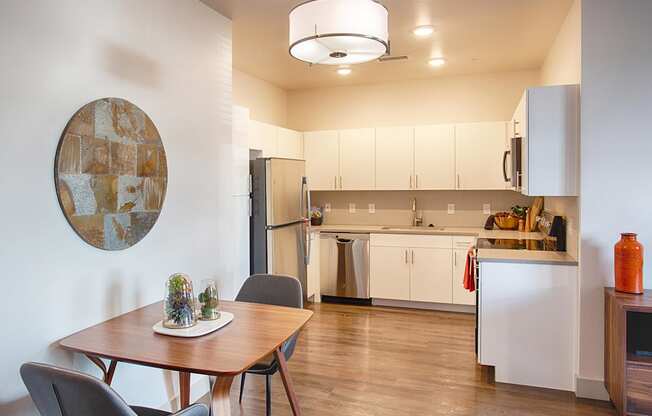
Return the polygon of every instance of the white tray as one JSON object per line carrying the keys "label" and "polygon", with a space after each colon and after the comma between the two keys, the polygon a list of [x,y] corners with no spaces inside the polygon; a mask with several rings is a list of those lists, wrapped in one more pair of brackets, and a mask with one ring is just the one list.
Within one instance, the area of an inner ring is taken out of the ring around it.
{"label": "white tray", "polygon": [[158,322],[151,328],[157,333],[164,335],[183,337],[199,337],[213,332],[223,327],[232,321],[234,317],[232,313],[220,311],[220,316],[218,319],[210,321],[198,320],[196,325],[189,328],[177,329],[167,328],[162,325],[163,321]]}

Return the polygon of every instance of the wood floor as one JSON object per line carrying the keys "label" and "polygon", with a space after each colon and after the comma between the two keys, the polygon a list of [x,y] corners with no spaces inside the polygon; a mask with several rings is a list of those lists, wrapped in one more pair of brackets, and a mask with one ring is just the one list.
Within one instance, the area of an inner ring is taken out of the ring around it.
{"label": "wood floor", "polygon": [[[394,416],[399,415],[519,415],[555,416],[566,415],[616,415],[610,403],[577,399],[570,393],[500,384],[496,385],[485,382],[486,376],[476,364],[474,349],[474,316],[453,313],[325,304],[316,304],[311,307],[315,314],[299,338],[296,351],[289,364],[304,415]],[[233,415],[264,415],[264,376],[248,375],[242,407],[237,405],[239,378],[235,381],[231,392],[234,405]],[[273,380],[273,398],[272,415],[279,416],[292,414],[278,373]]]}

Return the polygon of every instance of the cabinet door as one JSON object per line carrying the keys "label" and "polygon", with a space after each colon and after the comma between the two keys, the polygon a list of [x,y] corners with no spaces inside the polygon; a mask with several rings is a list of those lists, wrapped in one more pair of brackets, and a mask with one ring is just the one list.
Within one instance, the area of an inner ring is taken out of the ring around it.
{"label": "cabinet door", "polygon": [[414,128],[410,127],[396,127],[392,128],[376,128],[376,189],[393,190],[391,189],[401,190],[412,189],[414,185],[413,171],[414,153]]}
{"label": "cabinet door", "polygon": [[410,298],[413,301],[417,301],[443,303],[452,303],[452,250],[448,249],[415,248],[410,250],[411,275]]}
{"label": "cabinet door", "polygon": [[528,113],[528,91],[526,90],[521,99],[515,112],[513,126],[515,137],[522,137],[521,150],[521,174],[517,181],[518,187],[517,191],[519,191],[526,195],[529,193],[528,185],[529,181],[529,162],[528,158],[529,154]]}
{"label": "cabinet door", "polygon": [[410,276],[409,249],[398,247],[376,247],[372,246],[370,250],[370,292],[372,298],[377,298],[399,300],[410,300]]}
{"label": "cabinet door", "polygon": [[414,139],[414,186],[418,189],[431,189],[435,190],[444,189],[455,189],[455,125],[433,125],[431,126],[419,126],[415,128]]}
{"label": "cabinet door", "polygon": [[295,159],[303,159],[303,138],[301,133],[296,131],[284,128],[278,128],[277,147],[277,156],[279,157]]}
{"label": "cabinet door", "polygon": [[304,133],[304,154],[306,162],[306,173],[309,181],[309,185],[312,190],[331,190],[338,189],[339,165],[339,140],[337,131],[317,131]]}
{"label": "cabinet door", "polygon": [[365,129],[343,130],[339,132],[340,144],[340,189],[349,190],[365,190],[374,189],[375,185],[375,132],[373,128]]}
{"label": "cabinet door", "polygon": [[488,123],[469,123],[456,125],[456,155],[457,189],[466,190],[497,190],[505,188],[502,165],[507,122],[490,122]]}
{"label": "cabinet door", "polygon": [[319,302],[320,300],[320,238],[319,234],[315,232],[311,232],[309,236],[310,240],[310,260],[307,266],[307,285],[306,289],[308,298],[314,295],[313,302]]}
{"label": "cabinet door", "polygon": [[468,250],[466,249],[455,249],[453,252],[453,273],[452,288],[453,304],[471,305],[475,305],[475,292],[470,292],[464,288],[463,282],[466,262],[466,258]]}
{"label": "cabinet door", "polygon": [[254,120],[250,120],[249,141],[249,145],[250,149],[260,150],[262,153],[262,157],[275,157],[277,153],[277,136],[278,128],[270,124],[259,122]]}

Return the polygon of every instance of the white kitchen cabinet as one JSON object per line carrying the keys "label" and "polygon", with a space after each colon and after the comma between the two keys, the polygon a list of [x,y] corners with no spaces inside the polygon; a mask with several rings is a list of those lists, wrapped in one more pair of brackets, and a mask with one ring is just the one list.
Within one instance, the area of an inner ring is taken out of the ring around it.
{"label": "white kitchen cabinet", "polygon": [[276,153],[277,157],[296,159],[304,159],[303,148],[303,136],[300,132],[284,128],[278,127],[277,134],[277,149]]}
{"label": "white kitchen cabinet", "polygon": [[306,161],[306,172],[311,190],[336,190],[339,186],[339,136],[337,131],[332,130],[330,131],[317,131],[304,133],[304,154]]}
{"label": "white kitchen cabinet", "polygon": [[410,300],[410,274],[409,251],[407,248],[399,247],[375,246],[371,246],[370,251],[370,293],[372,298],[376,298],[398,300]]}
{"label": "white kitchen cabinet", "polygon": [[383,190],[402,190],[414,188],[414,127],[386,127],[376,129],[376,158],[375,162],[376,180],[376,189]]}
{"label": "white kitchen cabinet", "polygon": [[449,124],[426,126],[416,126],[414,133],[414,188],[419,189],[443,190],[456,188],[455,151],[455,126]]}
{"label": "white kitchen cabinet", "polygon": [[494,262],[481,260],[479,279],[479,364],[495,366],[495,382],[516,384],[570,391],[574,391],[576,334],[577,266],[568,265]]}
{"label": "white kitchen cabinet", "polygon": [[262,157],[276,157],[277,153],[277,143],[278,127],[273,125],[253,120],[249,120],[249,148],[261,151],[262,153]]}
{"label": "white kitchen cabinet", "polygon": [[527,88],[514,116],[517,136],[522,138],[521,153],[522,173],[519,179],[520,191],[526,195],[549,196],[578,196],[579,176],[579,85],[574,85]]}
{"label": "white kitchen cabinet", "polygon": [[452,303],[452,258],[450,249],[424,248],[411,248],[409,253],[411,270],[410,271],[410,300],[415,301],[443,303]]}
{"label": "white kitchen cabinet", "polygon": [[507,122],[488,122],[486,123],[468,123],[456,125],[456,173],[457,189],[462,190],[500,190],[505,189],[505,181],[503,176],[502,165],[507,125]]}
{"label": "white kitchen cabinet", "polygon": [[340,130],[339,135],[340,154],[339,161],[340,170],[339,177],[339,188],[345,190],[367,190],[375,188],[375,133],[374,129],[362,129]]}

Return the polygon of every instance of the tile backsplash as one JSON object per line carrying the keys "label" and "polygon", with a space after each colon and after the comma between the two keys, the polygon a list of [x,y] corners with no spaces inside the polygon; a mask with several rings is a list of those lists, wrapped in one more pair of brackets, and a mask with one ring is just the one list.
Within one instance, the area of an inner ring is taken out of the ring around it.
{"label": "tile backsplash", "polygon": [[[507,211],[514,205],[530,205],[532,199],[512,191],[316,191],[312,193],[312,205],[323,207],[330,203],[330,212],[324,212],[324,224],[383,225],[410,225],[412,220],[412,199],[417,198],[417,211],[422,215],[425,225],[432,224],[440,226],[469,226],[482,227],[489,215],[483,212],[488,203],[491,213]],[[352,205],[356,207],[355,212],[350,211]]]}

